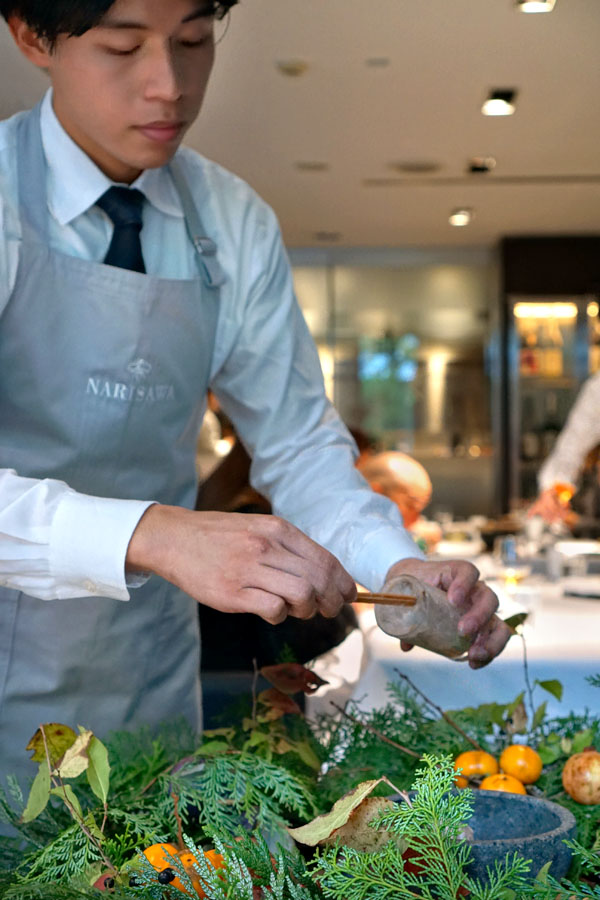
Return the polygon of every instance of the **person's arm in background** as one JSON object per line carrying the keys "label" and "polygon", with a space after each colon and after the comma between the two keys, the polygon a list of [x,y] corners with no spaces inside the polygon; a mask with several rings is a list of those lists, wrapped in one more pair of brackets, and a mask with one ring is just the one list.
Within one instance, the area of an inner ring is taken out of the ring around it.
{"label": "person's arm in background", "polygon": [[587,455],[600,441],[600,372],[587,380],[580,390],[564,426],[557,439],[553,449],[540,470],[538,478],[539,495],[528,511],[528,516],[539,515],[549,522],[564,521],[570,512],[569,502],[575,491]]}

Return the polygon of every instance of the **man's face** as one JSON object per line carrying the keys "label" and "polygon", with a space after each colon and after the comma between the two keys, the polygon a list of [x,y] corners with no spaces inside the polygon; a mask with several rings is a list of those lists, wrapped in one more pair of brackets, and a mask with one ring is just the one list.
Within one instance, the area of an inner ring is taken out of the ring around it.
{"label": "man's face", "polygon": [[98,25],[79,37],[60,36],[57,45],[48,56],[48,70],[54,89],[54,109],[64,129],[112,180],[131,183],[143,169],[161,166],[172,158],[184,135],[199,113],[214,60],[214,22],[205,0],[116,0]]}

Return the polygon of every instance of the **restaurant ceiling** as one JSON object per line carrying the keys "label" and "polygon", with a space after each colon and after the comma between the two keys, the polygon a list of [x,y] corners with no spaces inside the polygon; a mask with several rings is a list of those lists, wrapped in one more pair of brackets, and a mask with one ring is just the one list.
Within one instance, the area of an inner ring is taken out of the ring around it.
{"label": "restaurant ceiling", "polygon": [[[201,118],[188,135],[187,142],[248,180],[276,209],[288,246],[437,247],[494,247],[503,235],[600,233],[600,0],[558,0],[552,13],[527,16],[516,9],[513,0],[305,0],[243,0],[232,12],[229,28],[218,49],[215,71]],[[5,28],[0,29],[0,115],[4,116],[36,101],[47,81],[16,56]],[[516,113],[508,117],[484,117],[480,109],[489,91],[516,89]],[[463,229],[450,226],[447,218],[455,208],[471,208],[473,221]],[[471,174],[467,168],[473,157],[492,157],[497,163],[490,172]]]}

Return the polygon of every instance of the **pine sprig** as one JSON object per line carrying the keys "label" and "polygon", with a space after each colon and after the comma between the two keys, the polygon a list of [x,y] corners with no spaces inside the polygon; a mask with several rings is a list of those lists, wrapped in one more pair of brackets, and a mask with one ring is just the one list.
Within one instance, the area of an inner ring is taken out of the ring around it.
{"label": "pine sprig", "polygon": [[313,877],[318,880],[324,897],[330,900],[387,900],[394,897],[403,900],[420,896],[407,883],[402,859],[392,841],[388,841],[378,853],[361,853],[351,848],[334,847],[317,853],[311,867]]}
{"label": "pine sprig", "polygon": [[74,823],[62,832],[40,852],[26,858],[16,874],[18,883],[24,884],[29,882],[40,881],[48,883],[68,881],[69,879],[80,875],[95,862],[99,862],[102,858],[94,844],[89,841],[78,825]]}
{"label": "pine sprig", "polygon": [[214,827],[221,832],[236,832],[242,823],[260,827],[268,831],[280,831],[287,821],[286,814],[292,813],[304,820],[310,816],[315,807],[310,787],[307,783],[280,766],[249,753],[233,753],[207,760],[204,767],[194,778],[195,800],[199,810],[200,823]]}
{"label": "pine sprig", "polygon": [[323,896],[310,877],[305,865],[298,853],[278,847],[277,856],[273,857],[266,842],[259,832],[243,835],[234,843],[213,833],[212,842],[225,861],[222,868],[214,869],[207,861],[201,849],[195,847],[191,841],[185,840],[196,859],[195,867],[205,894],[213,900],[254,900],[257,887],[262,887],[265,896],[277,900],[317,900]]}
{"label": "pine sprig", "polygon": [[416,792],[412,802],[400,805],[396,810],[382,814],[380,824],[394,834],[401,835],[411,850],[416,853],[414,863],[424,868],[435,891],[440,896],[455,899],[464,882],[466,866],[471,856],[469,843],[459,837],[472,814],[472,792],[467,789],[451,794],[454,783],[454,771],[451,757],[441,758],[425,755],[423,759],[424,765],[417,773],[414,788]]}
{"label": "pine sprig", "polygon": [[464,884],[469,893],[470,900],[507,900],[514,895],[514,900],[518,897],[514,888],[522,889],[524,882],[530,870],[529,862],[515,852],[514,854],[507,854],[503,862],[496,860],[493,866],[488,868],[488,877],[485,883],[478,879],[474,879],[468,876],[465,879]]}

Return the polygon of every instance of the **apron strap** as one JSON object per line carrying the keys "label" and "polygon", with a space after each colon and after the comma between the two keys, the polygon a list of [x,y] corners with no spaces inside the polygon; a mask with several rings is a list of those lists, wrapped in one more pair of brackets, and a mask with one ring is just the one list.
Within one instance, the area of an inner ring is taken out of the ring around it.
{"label": "apron strap", "polygon": [[197,252],[198,265],[203,279],[208,287],[217,288],[223,285],[226,280],[226,276],[217,258],[217,246],[211,238],[207,237],[195,204],[178,160],[174,158],[169,165],[170,172],[182,203],[188,234]]}
{"label": "apron strap", "polygon": [[40,122],[41,101],[30,111],[22,114],[17,126],[17,148],[18,192],[20,207],[21,224],[23,237],[38,243],[41,242],[48,243],[48,218],[47,193],[45,181],[46,163],[41,137]]}

